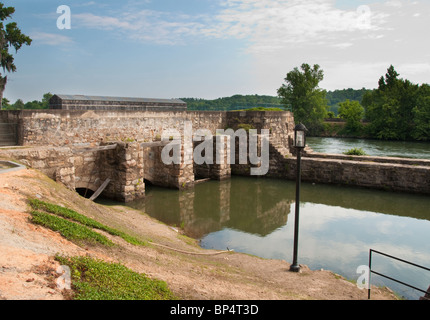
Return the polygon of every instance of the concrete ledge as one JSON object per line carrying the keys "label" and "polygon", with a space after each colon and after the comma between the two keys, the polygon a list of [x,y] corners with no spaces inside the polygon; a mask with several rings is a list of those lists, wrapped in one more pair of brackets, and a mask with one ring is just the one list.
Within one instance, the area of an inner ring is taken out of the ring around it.
{"label": "concrete ledge", "polygon": [[[399,161],[402,163],[390,162],[379,162],[376,160],[386,161],[386,158],[381,159],[373,158],[374,161],[365,161],[358,159],[322,158],[303,157],[302,160],[302,181],[346,185],[394,191],[423,194],[430,194],[430,167],[426,160],[410,161]],[[295,173],[295,160],[289,158],[289,164]]]}
{"label": "concrete ledge", "polygon": [[418,166],[430,166],[430,160],[424,159],[405,158],[395,157],[388,157],[366,156],[358,156],[338,154],[331,154],[311,152],[303,156],[304,158],[325,159],[332,159],[350,161],[355,161],[373,163],[381,163],[396,164]]}
{"label": "concrete ledge", "polygon": [[[5,173],[22,170],[22,169],[26,169],[26,166],[20,164],[15,162],[11,161],[0,160],[0,174]],[[6,168],[2,168],[2,165],[6,165],[8,167]]]}

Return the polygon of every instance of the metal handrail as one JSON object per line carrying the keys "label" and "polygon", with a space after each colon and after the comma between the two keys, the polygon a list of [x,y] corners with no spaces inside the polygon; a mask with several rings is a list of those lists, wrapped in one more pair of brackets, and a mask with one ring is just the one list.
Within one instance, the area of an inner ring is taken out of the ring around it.
{"label": "metal handrail", "polygon": [[427,291],[416,287],[399,280],[388,276],[378,272],[374,271],[371,269],[372,261],[372,253],[374,252],[381,255],[391,258],[416,267],[423,269],[430,272],[430,268],[425,267],[397,257],[372,249],[370,249],[369,254],[369,280],[368,295],[368,299],[370,299],[371,286],[370,283],[370,274],[373,273],[375,274],[396,282],[409,287],[413,289],[417,290],[425,294],[429,294],[430,296],[430,291]]}

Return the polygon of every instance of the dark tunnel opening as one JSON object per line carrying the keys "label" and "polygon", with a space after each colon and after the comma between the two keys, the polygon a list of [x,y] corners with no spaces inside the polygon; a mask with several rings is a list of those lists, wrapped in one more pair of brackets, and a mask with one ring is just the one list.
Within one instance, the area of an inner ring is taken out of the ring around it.
{"label": "dark tunnel opening", "polygon": [[76,191],[79,195],[88,199],[89,198],[93,195],[95,191],[92,190],[87,188],[77,188],[75,189]]}

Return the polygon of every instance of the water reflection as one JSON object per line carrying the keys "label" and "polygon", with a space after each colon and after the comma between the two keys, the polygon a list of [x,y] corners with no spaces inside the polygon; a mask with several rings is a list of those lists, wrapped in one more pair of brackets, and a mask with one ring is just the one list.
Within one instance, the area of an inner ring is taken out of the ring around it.
{"label": "water reflection", "polygon": [[[193,190],[179,191],[153,187],[148,190],[146,198],[132,202],[127,205],[147,213],[165,223],[182,227],[187,235],[196,238],[200,238],[207,234],[220,230],[225,227],[236,229],[248,233],[264,236],[269,234],[287,223],[287,218],[290,211],[290,205],[293,201],[294,194],[287,195],[277,191],[276,187],[268,185],[262,180],[253,181],[239,178],[225,181],[211,181],[196,185]],[[286,192],[291,193],[294,189],[288,188]]]}
{"label": "water reflection", "polygon": [[[211,181],[196,185],[192,190],[180,191],[156,187],[148,187],[146,198],[129,203],[131,207],[138,209],[168,224],[183,227],[187,235],[195,238],[199,238],[226,227],[261,236],[266,236],[281,227],[287,224],[288,215],[295,200],[295,183],[291,181],[240,177],[225,181]],[[304,183],[301,190],[301,202],[311,204],[315,204],[367,212],[371,212],[430,220],[429,200],[427,196],[399,193],[384,192],[360,188],[348,188],[330,185],[319,185]]]}
{"label": "water reflection", "polygon": [[[430,198],[426,196],[370,190],[359,188],[348,188],[340,186],[303,183],[301,193],[299,256],[299,263],[306,264],[313,270],[323,268],[340,274],[349,279],[357,279],[357,267],[368,263],[369,248],[377,250],[426,266],[430,266]],[[256,255],[264,258],[292,260],[295,199],[295,181],[240,177],[235,176],[229,181],[211,181],[196,185],[193,190],[183,191],[172,190],[153,187],[148,189],[146,199],[127,204],[144,212],[166,223],[183,227],[186,234],[201,240],[201,247],[222,250],[228,247],[238,251]],[[430,283],[430,273],[405,271],[395,263],[388,261],[379,263],[379,271],[401,279],[418,287],[426,289]],[[386,285],[410,299],[417,299],[420,295],[395,284],[373,277],[372,284]]]}

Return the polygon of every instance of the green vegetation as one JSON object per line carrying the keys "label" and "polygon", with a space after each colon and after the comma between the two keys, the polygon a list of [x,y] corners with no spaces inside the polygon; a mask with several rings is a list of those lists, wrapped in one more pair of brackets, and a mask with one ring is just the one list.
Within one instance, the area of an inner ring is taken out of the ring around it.
{"label": "green vegetation", "polygon": [[250,129],[254,129],[254,127],[250,124],[246,124],[240,123],[242,124],[238,124],[237,127],[239,129],[244,129],[248,134]]}
{"label": "green vegetation", "polygon": [[351,149],[350,149],[344,152],[343,154],[348,155],[365,156],[369,155],[361,148],[353,148]]}
{"label": "green vegetation", "polygon": [[241,110],[237,110],[240,111],[285,111],[285,109],[278,108],[272,107],[256,107],[254,108],[247,109]]}
{"label": "green vegetation", "polygon": [[9,100],[5,98],[4,97],[2,101],[3,109],[8,110],[12,110],[33,109],[48,109],[49,107],[49,101],[50,99],[53,95],[50,93],[45,93],[41,101],[35,100],[24,103],[22,99],[17,99],[16,103],[11,104]]}
{"label": "green vegetation", "polygon": [[[11,22],[5,25],[3,23],[6,19],[11,18],[15,11],[15,7],[5,7],[3,3],[0,3],[0,40],[0,63],[2,68],[4,72],[16,72],[16,66],[14,63],[14,58],[8,49],[14,48],[16,53],[24,45],[31,45],[32,39],[21,32],[21,31],[18,27],[16,22]],[[7,81],[7,76],[0,76],[0,109],[2,109],[1,103],[3,99],[3,94]]]}
{"label": "green vegetation", "polygon": [[291,106],[296,123],[303,123],[312,135],[317,133],[323,129],[323,121],[327,114],[327,108],[326,91],[319,88],[319,83],[324,79],[324,74],[319,65],[315,65],[312,67],[308,64],[305,63],[301,65],[301,71],[297,68],[288,73],[285,79],[285,83],[278,90],[278,94],[281,99],[282,104],[286,106]]}
{"label": "green vegetation", "polygon": [[364,115],[364,109],[358,101],[353,101],[347,100],[339,104],[339,117],[345,120],[346,124],[344,128],[345,133],[352,135],[361,135],[363,128],[361,121]]}
{"label": "green vegetation", "polygon": [[31,221],[36,224],[38,224],[48,228],[54,231],[57,231],[68,240],[81,244],[84,242],[100,243],[104,245],[112,246],[114,244],[104,236],[98,233],[93,231],[89,228],[85,226],[54,216],[43,212],[35,211],[31,211],[32,216]]}
{"label": "green vegetation", "polygon": [[108,263],[101,260],[94,259],[87,257],[75,257],[69,258],[57,256],[56,259],[62,264],[70,267],[72,284],[72,288],[75,293],[73,297],[74,300],[172,300],[176,298],[170,290],[165,282],[147,277],[146,275],[135,272],[118,263]]}
{"label": "green vegetation", "polygon": [[[358,90],[348,89],[332,91],[328,93],[318,88],[318,84],[323,78],[323,71],[315,64],[312,69],[308,64],[303,64],[300,71],[297,67],[284,78],[287,83],[277,90],[284,105],[291,105],[296,123],[303,122],[310,130],[309,135],[350,136],[372,138],[387,140],[409,140],[430,141],[430,85],[426,84],[418,85],[401,78],[392,65],[387,69],[387,73],[379,79],[378,88],[373,90],[362,89]],[[339,118],[346,121],[341,126],[334,123],[322,123],[324,118]]]}
{"label": "green vegetation", "polygon": [[[70,267],[73,294],[71,298],[77,300],[163,300],[176,299],[165,282],[147,277],[146,275],[137,273],[118,263],[108,263],[102,260],[93,259],[89,257],[65,257],[57,256],[56,259],[62,264]],[[114,243],[101,234],[100,234],[90,228],[95,228],[121,237],[130,243],[140,245],[145,243],[126,234],[106,226],[71,209],[36,199],[30,199],[32,222],[59,232],[64,237],[78,244],[97,243],[112,247]]]}
{"label": "green vegetation", "polygon": [[363,88],[357,90],[350,88],[346,89],[332,91],[328,91],[326,97],[329,108],[329,112],[328,113],[332,112],[332,116],[328,115],[329,118],[335,118],[339,113],[340,102],[341,103],[347,100],[359,102],[361,104],[364,95],[371,90]]}
{"label": "green vegetation", "polygon": [[[98,236],[93,236],[93,232],[100,235],[88,228],[95,228],[107,232],[112,235],[119,236],[129,243],[137,245],[145,245],[146,243],[127,234],[104,225],[96,221],[78,213],[76,211],[63,207],[36,199],[31,199],[30,204],[33,209],[38,211],[32,211],[33,218],[32,221],[45,226],[61,233],[62,235],[71,240],[76,240],[85,239],[90,240],[92,239],[98,242],[104,242]],[[51,214],[71,220],[70,221],[53,216]],[[48,213],[39,212],[41,210],[42,210]]]}
{"label": "green vegetation", "polygon": [[258,111],[263,110],[270,111],[265,108],[278,108],[283,111],[284,109],[280,103],[280,99],[278,97],[263,95],[236,95],[229,97],[225,97],[212,100],[208,100],[195,98],[182,98],[180,99],[187,103],[187,109],[190,110],[219,111],[230,111],[245,110],[253,109],[253,111]]}
{"label": "green vegetation", "polygon": [[369,136],[380,139],[393,140],[413,140],[430,141],[430,87],[427,83],[420,86],[412,83],[408,80],[400,79],[398,74],[393,66],[389,66],[386,74],[379,79],[378,88],[365,94],[362,102],[366,111],[365,114],[366,120],[369,121],[368,132]]}

